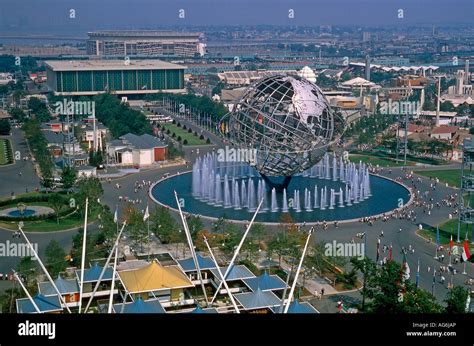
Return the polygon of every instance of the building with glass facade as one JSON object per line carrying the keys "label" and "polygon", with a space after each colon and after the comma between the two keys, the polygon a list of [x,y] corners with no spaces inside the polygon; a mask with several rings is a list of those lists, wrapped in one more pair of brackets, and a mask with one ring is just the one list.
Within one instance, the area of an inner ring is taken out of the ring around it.
{"label": "building with glass facade", "polygon": [[107,92],[123,95],[142,94],[161,92],[179,93],[184,91],[184,74],[185,66],[170,63],[159,60],[85,60],[71,61],[60,60],[45,62],[47,74],[47,86],[57,95],[71,96],[92,95]]}

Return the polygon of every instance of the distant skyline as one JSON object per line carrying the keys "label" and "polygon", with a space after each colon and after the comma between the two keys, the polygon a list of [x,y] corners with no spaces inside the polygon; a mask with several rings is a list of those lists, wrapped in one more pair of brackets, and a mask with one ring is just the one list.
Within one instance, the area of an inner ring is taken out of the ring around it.
{"label": "distant skyline", "polygon": [[[260,24],[314,26],[325,25],[354,25],[365,26],[398,25],[404,26],[415,25],[473,24],[474,20],[474,0],[468,0],[293,0],[0,0],[0,32],[27,33],[83,34],[88,31],[104,29],[152,29],[160,26],[245,25],[255,25]],[[397,9],[404,9],[404,19],[397,18]],[[185,18],[181,19],[177,16],[180,9],[185,9]],[[288,10],[293,8],[295,15],[294,19],[288,18]],[[70,9],[75,9],[76,19],[69,17]]]}

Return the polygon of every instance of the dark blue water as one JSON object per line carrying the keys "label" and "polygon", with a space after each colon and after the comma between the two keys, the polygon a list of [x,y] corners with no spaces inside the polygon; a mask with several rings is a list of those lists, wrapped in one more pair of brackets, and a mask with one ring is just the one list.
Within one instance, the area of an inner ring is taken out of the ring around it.
{"label": "dark blue water", "polygon": [[16,210],[8,212],[8,216],[15,217],[25,217],[34,215],[36,212],[35,210],[27,209],[25,209],[22,214],[21,214],[19,210]]}
{"label": "dark blue water", "polygon": [[[338,207],[339,200],[337,197],[335,209],[322,210],[318,209],[308,212],[304,210],[304,187],[310,188],[313,195],[314,185],[318,185],[319,189],[326,185],[328,189],[333,188],[339,189],[340,185],[344,189],[344,184],[340,182],[334,182],[330,180],[297,176],[293,178],[288,188],[287,198],[293,197],[293,189],[300,189],[300,203],[302,211],[298,213],[290,209],[289,213],[295,222],[307,222],[344,220],[364,217],[384,213],[397,208],[400,198],[403,204],[409,202],[410,194],[406,188],[392,181],[371,175],[370,184],[372,196],[365,200],[351,206]],[[196,199],[192,195],[192,175],[188,173],[170,178],[156,185],[152,190],[153,197],[160,202],[173,208],[177,208],[174,192],[175,189],[180,197],[185,199],[184,211],[217,218],[222,216],[233,220],[249,220],[253,214],[245,209],[237,210],[209,205]],[[257,215],[256,220],[262,222],[280,222],[282,213],[267,211]],[[277,194],[278,207],[281,208],[282,195]],[[269,192],[267,200],[270,208],[271,197]]]}

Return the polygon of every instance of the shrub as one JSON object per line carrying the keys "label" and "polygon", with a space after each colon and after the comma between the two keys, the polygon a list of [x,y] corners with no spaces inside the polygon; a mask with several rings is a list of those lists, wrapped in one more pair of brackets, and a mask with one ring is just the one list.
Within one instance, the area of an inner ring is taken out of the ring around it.
{"label": "shrub", "polygon": [[173,139],[174,137],[175,139],[176,135],[173,131],[172,136]]}
{"label": "shrub", "polygon": [[183,130],[185,130],[187,129],[186,125],[183,125],[182,129],[183,127]]}
{"label": "shrub", "polygon": [[199,138],[199,139],[204,140],[204,136],[201,134]]}
{"label": "shrub", "polygon": [[211,144],[211,142],[210,138],[207,138],[206,142],[207,144]]}
{"label": "shrub", "polygon": [[166,132],[168,134],[168,136],[171,132],[168,128]]}
{"label": "shrub", "polygon": [[184,139],[183,144],[183,145],[187,145],[188,144],[188,140],[186,139]]}
{"label": "shrub", "polygon": [[178,121],[177,126],[177,127],[181,127],[181,125]]}
{"label": "shrub", "polygon": [[196,130],[194,133],[194,136],[198,136],[198,134]]}
{"label": "shrub", "polygon": [[178,136],[177,141],[180,142],[181,142],[182,139],[181,136]]}
{"label": "shrub", "polygon": [[176,120],[174,119],[173,118],[172,124],[176,124]]}
{"label": "shrub", "polygon": [[190,127],[188,130],[188,133],[192,133],[192,129]]}

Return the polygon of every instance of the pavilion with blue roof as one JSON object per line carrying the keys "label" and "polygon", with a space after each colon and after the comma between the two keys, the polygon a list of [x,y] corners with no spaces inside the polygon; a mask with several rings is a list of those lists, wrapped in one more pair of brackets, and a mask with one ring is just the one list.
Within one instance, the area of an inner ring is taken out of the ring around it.
{"label": "pavilion with blue roof", "polygon": [[[40,311],[40,313],[59,313],[63,311],[60,300],[58,294],[46,297],[42,294],[38,294],[32,298],[35,303]],[[29,298],[22,298],[16,300],[17,313],[38,313],[35,307],[32,303]]]}
{"label": "pavilion with blue roof", "polygon": [[198,306],[190,313],[197,314],[202,314],[217,313],[217,312],[216,308],[206,308],[202,309],[202,308]]}
{"label": "pavilion with blue roof", "polygon": [[[208,270],[217,268],[215,263],[211,258],[202,256],[198,253],[196,253],[197,260],[200,268],[200,270]],[[185,273],[193,271],[197,271],[194,261],[192,257],[177,261],[182,268]]]}
{"label": "pavilion with blue roof", "polygon": [[270,275],[266,272],[257,277],[249,278],[241,280],[248,286],[251,291],[255,291],[258,287],[263,291],[272,291],[285,289],[288,285],[277,275]]}
{"label": "pavilion with blue roof", "polygon": [[[76,279],[63,279],[58,273],[58,278],[54,282],[59,291],[62,295],[66,295],[78,293],[80,291],[78,283]],[[57,294],[52,284],[48,281],[38,283],[38,288],[39,292],[45,296],[48,296]]]}
{"label": "pavilion with blue roof", "polygon": [[[94,282],[98,281],[103,268],[102,266],[101,266],[96,262],[92,267],[84,270],[84,283],[87,283]],[[101,282],[106,281],[111,281],[112,279],[113,273],[113,269],[109,267],[105,271],[103,276],[101,280]],[[75,271],[77,276],[78,282],[80,282],[81,272],[80,268],[79,269]]]}
{"label": "pavilion with blue roof", "polygon": [[[290,305],[288,310],[287,313],[298,314],[310,314],[319,313],[319,311],[315,309],[312,305],[307,302],[304,302],[300,303],[296,298]],[[271,308],[273,312],[278,313],[280,312],[280,307]]]}
{"label": "pavilion with blue roof", "polygon": [[247,311],[258,310],[262,310],[264,309],[271,310],[271,308],[281,305],[281,300],[271,291],[263,291],[258,287],[254,292],[250,292],[235,294],[234,297],[243,308],[243,309]]}
{"label": "pavilion with blue roof", "polygon": [[115,313],[136,314],[152,313],[156,314],[163,313],[167,313],[163,307],[158,299],[148,300],[144,301],[139,295],[133,302],[117,304],[113,304],[113,309]]}

